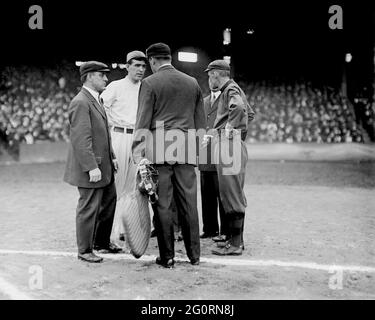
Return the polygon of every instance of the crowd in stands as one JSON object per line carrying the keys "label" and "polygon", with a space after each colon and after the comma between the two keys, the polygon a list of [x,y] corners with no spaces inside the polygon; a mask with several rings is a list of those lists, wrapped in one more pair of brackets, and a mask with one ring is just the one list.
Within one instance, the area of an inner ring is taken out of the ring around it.
{"label": "crowd in stands", "polygon": [[369,135],[371,140],[375,142],[375,101],[371,102],[372,99],[370,99],[368,94],[364,94],[364,92],[362,92],[353,99],[357,118],[362,124],[363,128],[366,130]]}
{"label": "crowd in stands", "polygon": [[80,82],[74,81],[77,77],[74,69],[66,67],[63,69],[40,69],[27,67],[26,66],[15,68],[9,67],[2,71],[2,77],[0,87],[0,129],[6,137],[10,146],[19,142],[33,143],[39,140],[62,141],[68,141],[67,114],[69,103],[76,93],[76,89]]}
{"label": "crowd in stands", "polygon": [[[279,142],[294,143],[307,142],[326,143],[363,142],[362,134],[356,123],[353,107],[338,92],[331,88],[317,88],[307,83],[288,84],[250,83],[239,82],[248,97],[249,103],[255,108],[256,116],[250,127],[248,134],[249,142]],[[71,100],[78,91],[80,86],[78,68],[73,65],[68,65],[61,69],[51,68],[9,67],[2,71],[2,77],[0,81],[0,133],[5,136],[10,146],[21,142],[34,143],[41,140],[56,141],[68,141],[68,107]],[[369,121],[374,121],[374,108],[368,110]]]}
{"label": "crowd in stands", "polygon": [[269,85],[264,82],[260,84],[242,84],[249,101],[256,111],[256,118],[250,126],[250,131],[248,135],[250,142],[276,142],[297,143],[304,142],[327,143],[354,142],[363,142],[361,130],[356,123],[354,111],[349,102],[333,89],[328,87],[318,88],[309,84],[301,83],[290,85]]}

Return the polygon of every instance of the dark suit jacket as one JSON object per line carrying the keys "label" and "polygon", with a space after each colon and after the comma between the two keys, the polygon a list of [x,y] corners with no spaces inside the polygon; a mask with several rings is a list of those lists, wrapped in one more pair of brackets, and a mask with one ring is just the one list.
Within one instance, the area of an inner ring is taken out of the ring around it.
{"label": "dark suit jacket", "polygon": [[[133,145],[133,157],[135,162],[139,162],[141,158],[145,157],[153,163],[186,163],[196,165],[197,161],[196,138],[195,132],[191,129],[206,129],[206,124],[203,106],[203,100],[200,87],[195,79],[177,70],[172,65],[167,65],[162,67],[155,73],[144,79],[141,84],[139,95],[138,106]],[[147,134],[151,134],[146,138],[145,143],[141,142],[142,136]],[[160,121],[164,121],[164,135],[160,128],[161,126]],[[181,137],[177,141],[173,135],[178,135]],[[173,149],[177,152],[172,154]]]}
{"label": "dark suit jacket", "polygon": [[[70,104],[69,109],[70,139],[66,167],[64,177],[64,181],[75,186],[86,188],[103,188],[111,182],[114,170],[112,161],[115,157],[113,152],[107,119],[104,110],[90,93],[83,88],[73,99]],[[102,173],[102,179],[95,183],[89,182],[89,171],[99,167]]]}
{"label": "dark suit jacket", "polygon": [[[200,147],[199,158],[199,165],[198,167],[200,171],[216,171],[216,167],[213,161],[213,157],[211,157],[212,149],[211,139],[206,148]],[[211,97],[210,95],[204,98],[204,108],[206,119],[207,124],[206,129],[208,134],[215,135],[209,131],[211,129],[213,130],[215,120],[217,115],[218,103],[218,98],[213,102],[212,108],[210,102]]]}

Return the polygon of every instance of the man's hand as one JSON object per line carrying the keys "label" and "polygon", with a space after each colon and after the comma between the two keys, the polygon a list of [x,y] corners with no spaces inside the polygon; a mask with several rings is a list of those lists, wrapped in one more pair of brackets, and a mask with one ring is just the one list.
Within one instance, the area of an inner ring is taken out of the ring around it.
{"label": "man's hand", "polygon": [[203,138],[201,146],[204,148],[207,147],[208,143],[209,142],[212,137],[213,139],[213,135],[204,135]]}
{"label": "man's hand", "polygon": [[140,166],[143,165],[149,165],[153,163],[146,158],[142,158],[137,164],[138,170]]}
{"label": "man's hand", "polygon": [[88,181],[93,182],[95,182],[93,183],[100,181],[101,179],[101,170],[98,168],[94,169],[89,171],[90,180]]}
{"label": "man's hand", "polygon": [[228,139],[232,139],[234,135],[238,134],[240,132],[236,129],[234,129],[234,127],[229,123],[227,123],[225,127],[225,137]]}
{"label": "man's hand", "polygon": [[119,171],[118,170],[118,160],[116,159],[111,160],[113,161],[113,164],[115,172]]}

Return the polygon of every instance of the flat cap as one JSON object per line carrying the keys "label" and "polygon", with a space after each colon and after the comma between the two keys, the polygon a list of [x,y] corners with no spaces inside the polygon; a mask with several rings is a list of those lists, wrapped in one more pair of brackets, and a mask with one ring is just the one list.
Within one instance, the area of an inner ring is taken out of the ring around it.
{"label": "flat cap", "polygon": [[160,57],[169,56],[171,55],[171,51],[169,46],[164,43],[157,43],[150,45],[146,50],[146,54],[147,58],[154,57]]}
{"label": "flat cap", "polygon": [[95,61],[86,61],[88,62],[84,62],[80,67],[80,75],[82,76],[90,72],[108,72],[110,71],[109,67],[105,64],[101,62]]}
{"label": "flat cap", "polygon": [[221,70],[222,70],[230,71],[230,65],[224,60],[214,60],[208,65],[205,71],[206,72],[207,72],[214,69]]}
{"label": "flat cap", "polygon": [[136,59],[143,60],[147,61],[146,55],[141,51],[136,50],[128,53],[126,59],[126,63],[127,63],[132,59]]}

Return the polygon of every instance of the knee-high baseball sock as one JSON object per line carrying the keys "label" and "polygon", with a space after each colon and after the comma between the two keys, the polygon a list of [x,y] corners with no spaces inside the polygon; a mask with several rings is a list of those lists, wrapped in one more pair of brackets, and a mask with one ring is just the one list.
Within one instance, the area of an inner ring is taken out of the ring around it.
{"label": "knee-high baseball sock", "polygon": [[230,227],[231,237],[230,242],[233,246],[238,247],[243,243],[243,232],[244,214],[242,213],[238,213],[234,214],[231,220]]}

